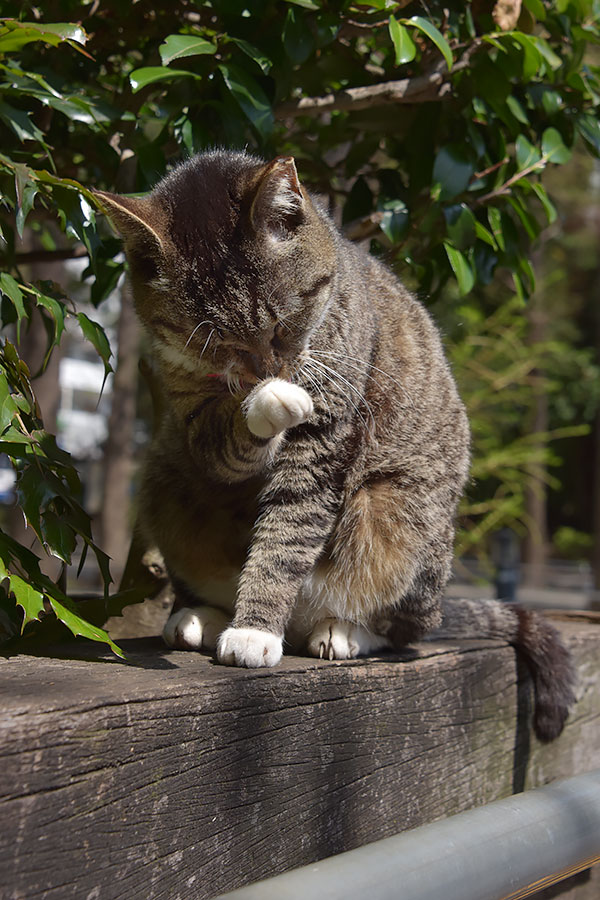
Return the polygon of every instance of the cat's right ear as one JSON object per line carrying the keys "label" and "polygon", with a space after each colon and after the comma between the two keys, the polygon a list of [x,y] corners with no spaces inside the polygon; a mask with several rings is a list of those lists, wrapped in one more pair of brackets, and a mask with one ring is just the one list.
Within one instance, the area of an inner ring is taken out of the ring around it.
{"label": "cat's right ear", "polygon": [[136,198],[95,190],[94,194],[98,199],[102,209],[110,219],[116,229],[124,237],[127,256],[134,274],[147,281],[156,276],[161,259],[165,256],[168,239],[164,214],[150,197],[142,197]]}
{"label": "cat's right ear", "polygon": [[253,226],[258,230],[268,230],[274,238],[286,239],[304,221],[306,199],[298,177],[293,157],[279,156],[269,163],[261,173],[252,203],[250,216]]}

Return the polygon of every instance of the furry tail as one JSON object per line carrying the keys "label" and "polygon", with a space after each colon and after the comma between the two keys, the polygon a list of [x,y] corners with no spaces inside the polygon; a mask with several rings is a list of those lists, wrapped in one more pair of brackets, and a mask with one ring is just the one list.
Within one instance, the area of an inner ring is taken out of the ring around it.
{"label": "furry tail", "polygon": [[540,614],[517,606],[493,600],[474,600],[445,598],[442,603],[443,620],[441,626],[428,636],[428,640],[453,638],[474,639],[501,639],[511,643],[523,656],[531,673],[534,685],[535,701],[533,722],[535,733],[541,741],[548,742],[557,737],[562,731],[570,709],[575,701],[576,674],[570,654],[564,645],[557,630]]}

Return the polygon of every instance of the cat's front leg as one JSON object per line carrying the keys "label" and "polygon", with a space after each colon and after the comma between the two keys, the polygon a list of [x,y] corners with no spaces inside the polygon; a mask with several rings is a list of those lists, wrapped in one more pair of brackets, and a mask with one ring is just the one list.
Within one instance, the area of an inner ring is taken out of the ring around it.
{"label": "cat's front leg", "polygon": [[331,467],[335,452],[326,450],[327,442],[336,440],[331,433],[315,435],[298,429],[291,440],[284,445],[277,458],[262,499],[262,509],[256,525],[254,538],[239,583],[235,615],[231,626],[220,635],[217,647],[217,658],[224,664],[253,667],[275,665],[281,659],[285,627],[305,579],[313,569],[328,541],[341,501],[340,477]]}

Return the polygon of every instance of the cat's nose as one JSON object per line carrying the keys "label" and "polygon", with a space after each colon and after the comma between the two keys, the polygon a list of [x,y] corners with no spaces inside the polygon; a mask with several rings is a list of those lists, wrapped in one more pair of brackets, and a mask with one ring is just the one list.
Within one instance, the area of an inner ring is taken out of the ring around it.
{"label": "cat's nose", "polygon": [[282,367],[282,361],[280,357],[273,349],[269,348],[270,349],[259,352],[243,351],[240,354],[243,364],[247,369],[249,374],[253,375],[261,381],[269,377],[275,377],[280,374]]}

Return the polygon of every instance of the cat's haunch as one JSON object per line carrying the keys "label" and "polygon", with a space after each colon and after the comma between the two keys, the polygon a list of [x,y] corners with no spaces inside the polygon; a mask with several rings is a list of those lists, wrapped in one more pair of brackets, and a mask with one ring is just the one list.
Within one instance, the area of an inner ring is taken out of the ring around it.
{"label": "cat's haunch", "polygon": [[[150,336],[163,396],[162,415],[147,456],[140,494],[139,520],[147,541],[163,554],[177,598],[164,634],[171,647],[216,650],[222,664],[269,667],[280,660],[284,639],[293,649],[332,659],[348,658],[421,639],[441,624],[443,592],[451,570],[455,513],[469,470],[468,422],[438,332],[426,310],[379,261],[343,238],[317,199],[301,186],[292,157],[279,157],[268,163],[241,152],[216,151],[199,155],[174,170],[145,198],[97,194],[124,239],[136,309]],[[573,673],[567,665],[553,686],[551,659],[567,655],[556,633],[530,627],[525,648],[514,611],[489,616],[476,601],[455,601],[454,620],[469,624],[455,636],[504,638],[524,648],[537,680],[536,726],[542,738],[559,734],[572,700]]]}

